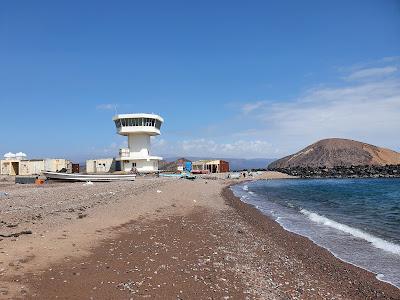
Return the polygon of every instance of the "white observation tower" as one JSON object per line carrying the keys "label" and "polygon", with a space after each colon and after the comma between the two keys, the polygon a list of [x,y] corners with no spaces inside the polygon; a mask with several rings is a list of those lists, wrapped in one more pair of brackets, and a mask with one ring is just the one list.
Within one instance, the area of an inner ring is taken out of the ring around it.
{"label": "white observation tower", "polygon": [[128,148],[124,148],[120,149],[119,157],[116,159],[121,161],[121,170],[128,172],[134,169],[140,172],[154,172],[158,171],[158,163],[163,157],[151,156],[150,151],[151,145],[149,137],[159,135],[161,126],[164,120],[159,116],[154,114],[138,113],[136,114],[120,114],[113,117],[113,121],[115,122],[117,133],[121,135],[128,136]]}

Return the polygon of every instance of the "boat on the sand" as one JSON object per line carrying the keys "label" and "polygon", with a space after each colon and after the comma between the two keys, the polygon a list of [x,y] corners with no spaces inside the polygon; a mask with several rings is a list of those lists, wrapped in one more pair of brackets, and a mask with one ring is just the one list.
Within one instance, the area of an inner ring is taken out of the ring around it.
{"label": "boat on the sand", "polygon": [[47,172],[43,172],[43,174],[47,179],[67,181],[80,181],[89,182],[87,181],[96,182],[100,182],[121,181],[134,181],[137,175],[133,174],[93,174],[69,173]]}

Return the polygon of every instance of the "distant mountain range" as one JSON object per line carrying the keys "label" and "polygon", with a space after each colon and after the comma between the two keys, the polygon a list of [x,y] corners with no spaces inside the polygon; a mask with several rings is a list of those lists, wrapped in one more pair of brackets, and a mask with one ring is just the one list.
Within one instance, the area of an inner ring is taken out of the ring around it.
{"label": "distant mountain range", "polygon": [[358,166],[369,165],[373,166],[396,165],[400,165],[400,153],[389,149],[379,147],[358,141],[336,138],[327,139],[321,140],[305,148],[294,154],[284,157],[273,162],[267,167],[270,169],[281,169],[297,167],[323,167],[332,168],[338,166],[342,166],[346,167],[351,166]]}
{"label": "distant mountain range", "polygon": [[[194,161],[198,160],[207,159],[221,159],[229,162],[230,170],[235,170],[256,169],[266,169],[268,165],[276,159],[266,158],[245,159],[233,158],[224,158],[202,157],[185,157],[186,160]],[[168,169],[175,168],[176,162],[177,160],[183,157],[164,157],[164,164]],[[162,168],[162,166],[159,167]]]}

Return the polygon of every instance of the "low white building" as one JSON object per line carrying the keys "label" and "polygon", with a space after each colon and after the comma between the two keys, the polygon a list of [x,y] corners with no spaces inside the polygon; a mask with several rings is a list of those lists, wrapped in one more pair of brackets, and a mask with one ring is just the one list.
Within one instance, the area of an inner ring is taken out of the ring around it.
{"label": "low white building", "polygon": [[11,176],[19,175],[19,165],[20,161],[18,160],[12,159],[8,159],[6,160],[0,160],[0,174],[3,175],[13,175]]}
{"label": "low white building", "polygon": [[38,175],[45,171],[49,171],[56,172],[65,169],[67,173],[72,173],[72,162],[68,160],[64,159],[31,159],[33,160],[19,159],[27,156],[19,155],[18,158],[7,153],[4,160],[0,160],[0,175],[9,175],[13,176],[18,175]]}
{"label": "low white building", "polygon": [[72,162],[66,159],[56,159],[52,158],[54,159],[45,159],[44,162],[44,171],[50,171],[55,172],[60,171],[63,169],[65,169],[67,173],[72,173]]}
{"label": "low white building", "polygon": [[192,172],[195,173],[222,173],[229,172],[229,162],[222,160],[200,160],[192,162]]}
{"label": "low white building", "polygon": [[101,159],[94,159],[86,160],[86,172],[89,173],[107,173],[116,171],[116,160],[113,158],[103,158]]}
{"label": "low white building", "polygon": [[39,159],[37,160],[24,160],[20,161],[19,166],[19,174],[17,175],[28,175],[39,174],[45,170],[45,165],[44,160]]}

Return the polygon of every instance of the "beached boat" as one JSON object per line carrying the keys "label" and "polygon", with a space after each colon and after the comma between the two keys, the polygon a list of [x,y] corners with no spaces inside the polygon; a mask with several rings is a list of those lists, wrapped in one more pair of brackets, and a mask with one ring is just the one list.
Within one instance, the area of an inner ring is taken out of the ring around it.
{"label": "beached boat", "polygon": [[166,177],[177,178],[181,178],[184,176],[181,174],[175,174],[165,173],[161,173],[160,172],[159,177]]}
{"label": "beached boat", "polygon": [[134,181],[137,175],[133,174],[124,175],[120,174],[90,174],[72,173],[74,174],[67,173],[47,172],[43,172],[43,174],[47,179],[67,181],[84,181],[99,182],[122,181]]}
{"label": "beached boat", "polygon": [[192,174],[188,172],[184,172],[179,174],[161,173],[159,175],[159,177],[166,177],[179,178],[183,178],[191,180],[193,180],[197,177]]}

